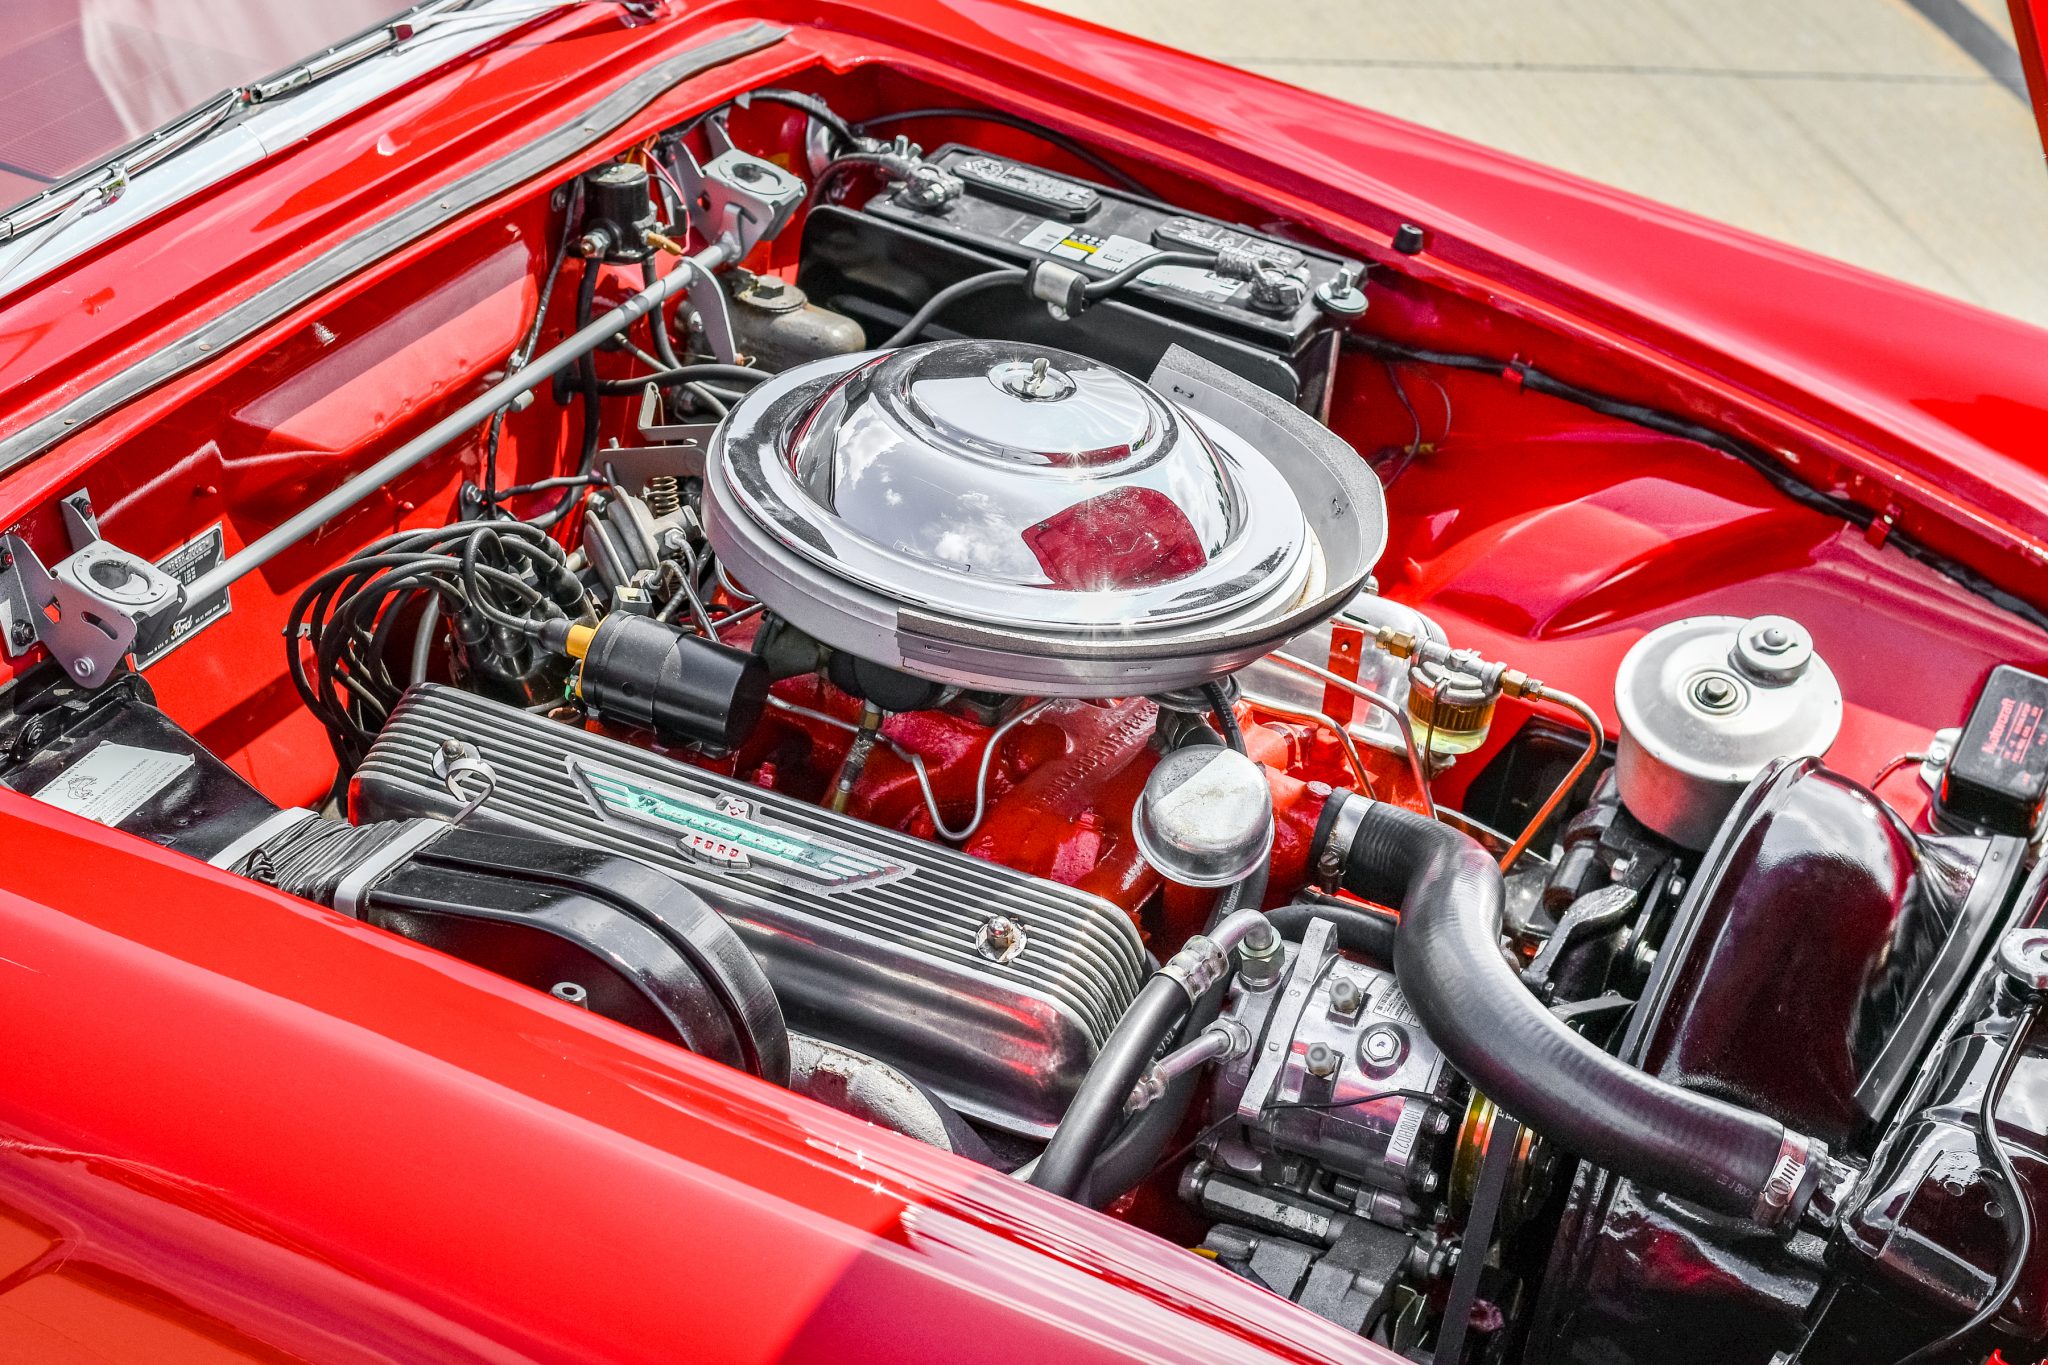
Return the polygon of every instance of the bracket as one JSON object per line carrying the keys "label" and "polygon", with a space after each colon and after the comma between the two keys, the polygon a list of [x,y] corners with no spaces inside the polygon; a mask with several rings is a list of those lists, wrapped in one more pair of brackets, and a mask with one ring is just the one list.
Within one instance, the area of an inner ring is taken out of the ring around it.
{"label": "bracket", "polygon": [[115,676],[123,658],[132,650],[143,627],[176,610],[182,598],[182,585],[154,564],[101,539],[88,496],[81,489],[59,503],[73,552],[53,567],[47,567],[23,537],[11,532],[0,538],[0,646],[13,658],[42,644],[76,682],[95,689]]}
{"label": "bracket", "polygon": [[715,155],[701,167],[687,145],[677,143],[677,170],[692,228],[707,242],[730,244],[730,260],[739,261],[759,243],[778,234],[807,195],[804,182],[775,164],[734,147],[723,121],[714,117],[705,124],[706,138]]}

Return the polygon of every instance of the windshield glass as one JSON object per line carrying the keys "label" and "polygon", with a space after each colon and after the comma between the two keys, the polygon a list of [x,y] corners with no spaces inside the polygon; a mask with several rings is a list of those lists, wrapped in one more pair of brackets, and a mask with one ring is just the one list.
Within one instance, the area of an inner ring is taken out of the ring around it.
{"label": "windshield glass", "polygon": [[287,67],[410,7],[402,0],[0,0],[0,204],[0,212],[43,191],[231,89]]}

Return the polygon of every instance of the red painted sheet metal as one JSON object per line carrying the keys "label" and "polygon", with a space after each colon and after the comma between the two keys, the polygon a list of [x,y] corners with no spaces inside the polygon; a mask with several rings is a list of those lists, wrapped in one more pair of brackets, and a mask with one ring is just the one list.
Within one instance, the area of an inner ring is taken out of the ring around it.
{"label": "red painted sheet metal", "polygon": [[0,894],[0,1034],[9,1039],[5,1086],[0,1086],[0,1257],[0,1349],[32,1330],[57,1276],[88,1283],[149,1331],[174,1331],[254,1358],[621,1361],[695,1359],[1084,1360],[1391,1359],[1169,1243],[752,1080],[433,952],[2,791],[0,842],[9,855],[8,889]]}

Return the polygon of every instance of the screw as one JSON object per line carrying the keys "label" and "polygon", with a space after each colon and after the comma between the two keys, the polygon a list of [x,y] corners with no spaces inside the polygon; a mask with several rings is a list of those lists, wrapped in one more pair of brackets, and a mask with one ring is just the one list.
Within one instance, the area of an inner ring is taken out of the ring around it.
{"label": "screw", "polygon": [[35,632],[31,623],[25,620],[13,622],[11,630],[11,637],[13,645],[17,648],[25,648],[34,642]]}
{"label": "screw", "polygon": [[72,667],[73,672],[81,681],[90,679],[96,671],[93,660],[82,657],[75,661]]}
{"label": "screw", "polygon": [[1305,1064],[1309,1074],[1321,1078],[1327,1078],[1335,1074],[1340,1064],[1340,1058],[1337,1052],[1324,1043],[1319,1042],[1313,1044],[1308,1048],[1305,1059]]}
{"label": "screw", "polygon": [[1348,976],[1338,976],[1332,982],[1330,992],[1330,1009],[1335,1014],[1347,1016],[1355,1015],[1363,1004],[1363,992],[1356,980]]}

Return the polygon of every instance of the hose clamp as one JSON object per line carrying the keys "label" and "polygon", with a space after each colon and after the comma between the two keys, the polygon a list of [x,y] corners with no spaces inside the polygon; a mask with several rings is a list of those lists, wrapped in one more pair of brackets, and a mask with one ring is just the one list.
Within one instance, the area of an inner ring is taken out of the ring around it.
{"label": "hose clamp", "polygon": [[1775,1229],[1794,1225],[1815,1187],[1827,1158],[1826,1149],[1821,1142],[1787,1128],[1783,1134],[1779,1153],[1751,1211],[1752,1220],[1765,1229]]}
{"label": "hose clamp", "polygon": [[449,831],[453,826],[437,819],[420,819],[398,832],[388,841],[368,854],[337,881],[331,899],[332,908],[352,918],[361,919],[365,900],[374,883],[407,859]]}
{"label": "hose clamp", "polygon": [[1317,885],[1326,892],[1339,889],[1351,847],[1367,812],[1374,803],[1371,798],[1339,790],[1331,796],[1332,809],[1326,829],[1315,851],[1312,869]]}
{"label": "hose clamp", "polygon": [[1160,974],[1174,980],[1186,994],[1192,1006],[1228,973],[1230,962],[1228,951],[1208,936],[1198,934],[1189,939],[1180,951],[1161,967]]}
{"label": "hose clamp", "polygon": [[1064,320],[1084,310],[1087,305],[1086,288],[1089,278],[1072,268],[1048,259],[1040,259],[1032,265],[1027,276],[1027,289],[1032,297],[1045,303],[1055,318]]}

